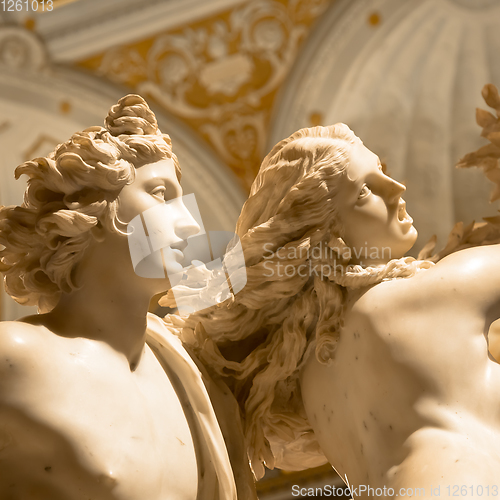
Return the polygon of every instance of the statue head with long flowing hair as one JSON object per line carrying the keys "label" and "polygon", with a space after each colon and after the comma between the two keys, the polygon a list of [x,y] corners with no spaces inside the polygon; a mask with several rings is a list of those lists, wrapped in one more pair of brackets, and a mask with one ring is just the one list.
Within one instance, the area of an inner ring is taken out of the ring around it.
{"label": "statue head with long flowing hair", "polygon": [[265,158],[237,223],[237,231],[245,256],[247,283],[243,290],[221,304],[191,315],[188,319],[176,322],[185,340],[193,345],[204,362],[226,379],[242,408],[250,459],[256,477],[261,478],[264,472],[263,463],[272,468],[276,466],[290,470],[306,469],[325,462],[302,406],[299,379],[300,369],[311,352],[324,364],[333,360],[342,327],[343,311],[348,290],[377,283],[385,279],[410,276],[429,265],[410,258],[389,259],[384,265],[368,267],[352,262],[350,249],[343,239],[346,230],[339,215],[339,196],[345,180],[349,182],[348,169],[352,150],[363,144],[345,124],[337,124],[332,126],[303,129],[277,144]]}

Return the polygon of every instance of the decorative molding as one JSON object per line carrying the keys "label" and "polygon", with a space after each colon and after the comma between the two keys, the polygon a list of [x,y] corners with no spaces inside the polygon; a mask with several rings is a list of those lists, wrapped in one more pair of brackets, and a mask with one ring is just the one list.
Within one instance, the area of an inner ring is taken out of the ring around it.
{"label": "decorative molding", "polygon": [[203,18],[239,5],[246,0],[212,0],[208,2],[204,0],[105,0],[81,0],[81,1],[60,7],[52,12],[36,16],[37,31],[45,41],[52,60],[57,63],[67,63],[86,58],[120,44],[128,43],[148,37],[155,33],[171,29],[177,26]]}
{"label": "decorative molding", "polygon": [[47,65],[47,58],[45,48],[40,39],[31,32],[17,26],[11,26],[9,25],[0,27],[0,67],[2,71],[17,70],[22,70],[39,71]]}

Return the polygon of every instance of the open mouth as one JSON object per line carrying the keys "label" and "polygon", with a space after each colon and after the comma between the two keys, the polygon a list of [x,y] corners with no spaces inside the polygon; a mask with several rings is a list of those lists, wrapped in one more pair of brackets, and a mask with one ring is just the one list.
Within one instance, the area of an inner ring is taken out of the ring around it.
{"label": "open mouth", "polygon": [[398,206],[398,210],[397,215],[398,219],[400,222],[409,223],[413,223],[413,220],[406,211],[406,203],[404,200],[400,199]]}
{"label": "open mouth", "polygon": [[180,251],[182,254],[182,252],[186,247],[188,243],[186,240],[180,240],[176,242],[169,245],[171,249]]}
{"label": "open mouth", "polygon": [[170,256],[169,258],[173,257],[178,264],[183,264],[185,257],[183,251],[187,245],[187,242],[184,240],[180,240],[164,248],[163,251],[168,253]]}
{"label": "open mouth", "polygon": [[182,251],[178,249],[174,249],[172,248],[171,250],[173,255],[174,255],[176,261],[180,264],[182,264],[184,261],[184,255]]}

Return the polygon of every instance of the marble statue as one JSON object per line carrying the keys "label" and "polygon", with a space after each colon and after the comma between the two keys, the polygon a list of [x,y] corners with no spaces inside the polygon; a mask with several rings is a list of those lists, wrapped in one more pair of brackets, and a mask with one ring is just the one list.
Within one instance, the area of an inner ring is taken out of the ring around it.
{"label": "marble statue", "polygon": [[193,358],[159,318],[147,312],[151,297],[171,287],[168,271],[179,268],[186,239],[199,230],[198,225],[181,204],[161,229],[175,234],[175,243],[163,256],[161,277],[141,277],[132,266],[126,224],[146,210],[181,196],[180,168],[168,136],[159,131],[155,116],[140,96],[128,95],[110,109],[104,127],[92,127],[75,134],[47,157],[25,162],[16,169],[16,176],[28,175],[24,204],[0,209],[0,263],[8,293],[20,303],[38,306],[39,314],[0,324],[0,499],[77,500],[90,499],[141,500],[228,500],[256,498],[244,448],[237,403],[222,382],[211,375]]}
{"label": "marble statue", "polygon": [[[467,495],[498,495],[500,486],[500,367],[488,352],[488,328],[500,315],[500,250],[498,245],[481,245],[499,240],[498,219],[486,224],[456,227],[445,250],[432,256],[432,245],[426,247],[418,259],[405,256],[418,237],[403,199],[405,186],[388,176],[378,157],[343,123],[327,127],[303,128],[275,146],[263,162],[236,227],[245,255],[248,282],[244,289],[221,304],[186,317],[167,320],[181,331],[182,338],[194,347],[206,365],[214,367],[227,382],[243,409],[248,451],[255,477],[263,477],[264,466],[298,470],[330,462],[352,489],[353,497],[400,496],[400,489],[422,489],[413,497],[456,497],[456,485],[467,487]],[[482,93],[498,115],[478,111],[478,119],[491,143],[463,160],[461,166],[482,166],[488,177],[500,184],[498,161],[500,157],[500,99],[494,87],[488,85]]]}

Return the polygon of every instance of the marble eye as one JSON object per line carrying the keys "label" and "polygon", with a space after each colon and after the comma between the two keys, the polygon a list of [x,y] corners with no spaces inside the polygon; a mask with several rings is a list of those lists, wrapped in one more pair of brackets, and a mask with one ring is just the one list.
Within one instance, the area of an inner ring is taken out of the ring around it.
{"label": "marble eye", "polygon": [[166,189],[164,186],[160,186],[156,188],[150,193],[155,197],[160,199],[163,201],[165,198]]}
{"label": "marble eye", "polygon": [[362,188],[358,197],[358,199],[362,199],[366,197],[371,194],[371,191],[367,185],[365,183]]}

